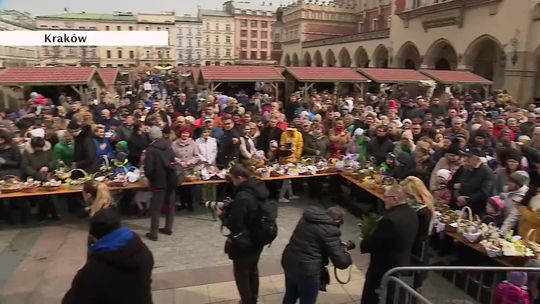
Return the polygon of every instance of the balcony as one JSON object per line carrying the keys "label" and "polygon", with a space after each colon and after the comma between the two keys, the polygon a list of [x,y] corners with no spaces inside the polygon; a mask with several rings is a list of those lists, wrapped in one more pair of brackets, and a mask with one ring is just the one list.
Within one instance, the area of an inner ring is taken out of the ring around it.
{"label": "balcony", "polygon": [[303,48],[315,47],[327,45],[341,44],[346,43],[362,41],[371,40],[390,38],[390,32],[389,28],[384,30],[376,31],[360,33],[355,34],[351,35],[347,35],[338,37],[334,37],[303,42],[302,45]]}

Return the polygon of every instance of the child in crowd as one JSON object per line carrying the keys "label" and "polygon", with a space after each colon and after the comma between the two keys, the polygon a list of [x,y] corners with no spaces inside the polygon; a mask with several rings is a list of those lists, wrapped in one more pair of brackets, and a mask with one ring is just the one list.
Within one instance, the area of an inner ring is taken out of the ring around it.
{"label": "child in crowd", "polygon": [[445,204],[449,204],[451,199],[451,192],[448,188],[448,183],[451,179],[452,178],[452,174],[450,170],[445,169],[441,169],[437,171],[437,190],[434,191],[435,201],[441,203]]}
{"label": "child in crowd", "polygon": [[392,176],[394,170],[396,165],[396,157],[394,153],[390,152],[387,155],[385,162],[381,163],[380,170],[382,174],[388,176]]}
{"label": "child in crowd", "polygon": [[507,280],[502,282],[497,285],[493,304],[527,304],[531,303],[529,294],[528,290],[526,286],[528,279],[527,273],[525,272],[512,271],[507,273]]}
{"label": "child in crowd", "polygon": [[504,220],[504,203],[499,196],[491,196],[486,203],[486,213],[482,216],[482,221],[487,224],[492,222],[494,226],[501,227]]}

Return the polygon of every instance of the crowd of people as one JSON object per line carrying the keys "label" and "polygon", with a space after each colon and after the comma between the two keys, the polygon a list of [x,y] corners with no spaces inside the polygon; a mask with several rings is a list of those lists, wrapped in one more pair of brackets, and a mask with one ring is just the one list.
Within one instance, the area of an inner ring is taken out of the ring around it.
{"label": "crowd of people", "polygon": [[[505,232],[512,230],[524,237],[530,229],[540,228],[540,196],[536,195],[540,182],[540,110],[533,103],[521,108],[506,91],[500,90],[485,98],[473,91],[455,90],[441,98],[412,97],[399,85],[379,93],[367,93],[363,96],[338,96],[331,92],[311,90],[307,96],[295,92],[281,101],[263,90],[249,95],[242,88],[228,93],[177,89],[169,81],[166,89],[158,96],[145,86],[128,88],[123,96],[113,96],[105,90],[92,101],[85,103],[65,95],[54,101],[34,92],[18,111],[0,110],[0,176],[13,175],[23,179],[48,180],[59,167],[83,170],[88,173],[98,172],[104,165],[110,165],[120,172],[139,167],[148,179],[151,191],[135,193],[133,201],[144,213],[145,203],[149,203],[152,221],[150,232],[145,236],[156,241],[159,233],[171,234],[175,207],[193,211],[194,205],[208,198],[210,192],[204,187],[177,187],[177,178],[197,165],[227,167],[232,163],[242,163],[249,166],[262,160],[268,162],[295,163],[303,157],[340,158],[346,155],[355,155],[361,164],[373,166],[382,174],[406,181],[412,176],[418,179],[391,191],[388,196],[422,206],[413,210],[431,211],[420,219],[409,244],[402,248],[416,248],[417,234],[427,236],[433,225],[433,204],[440,203],[459,209],[468,206],[485,221],[493,222]],[[48,195],[29,201],[20,198],[16,202],[1,200],[1,213],[9,224],[14,222],[14,213],[17,208],[22,222],[28,221],[32,206],[37,205],[38,220],[58,220],[57,201]],[[290,181],[284,180],[276,200],[282,203],[297,199]],[[165,200],[167,216],[165,228],[159,228],[159,214]],[[362,250],[369,252],[380,250],[377,245],[367,239],[361,245]],[[311,181],[310,188],[316,193],[321,188]],[[376,287],[381,274],[379,269],[374,282]],[[403,264],[406,258],[399,258],[395,264]]]}

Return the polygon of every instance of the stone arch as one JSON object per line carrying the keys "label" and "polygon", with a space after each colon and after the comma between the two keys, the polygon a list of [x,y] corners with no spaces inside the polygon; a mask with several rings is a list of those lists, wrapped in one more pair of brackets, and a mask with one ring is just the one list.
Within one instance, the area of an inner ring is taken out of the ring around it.
{"label": "stone arch", "polygon": [[355,62],[355,66],[357,67],[364,68],[369,67],[369,57],[365,49],[361,46],[359,46],[356,50],[354,56]]}
{"label": "stone arch", "polygon": [[309,52],[306,52],[303,57],[303,66],[310,66],[312,65],[312,61],[311,56]]}
{"label": "stone arch", "polygon": [[[491,35],[482,35],[469,44],[464,54],[464,63],[466,67],[471,69],[475,73],[494,82],[494,87],[501,87],[503,83],[505,64],[509,64],[510,58],[506,58],[504,55],[504,49],[499,41]],[[505,61],[500,60],[504,57]]]}
{"label": "stone arch", "polygon": [[[535,66],[536,70],[535,77],[535,84],[540,84],[540,45],[539,45],[535,53]],[[540,101],[540,85],[534,85],[533,88],[534,86],[533,98]]]}
{"label": "stone arch", "polygon": [[337,61],[334,52],[330,49],[326,52],[325,56],[325,60],[326,66],[330,67],[334,67],[337,65]]}
{"label": "stone arch", "polygon": [[300,64],[299,59],[297,53],[294,53],[292,57],[292,66],[299,66]]}
{"label": "stone arch", "polygon": [[322,67],[324,64],[321,53],[319,50],[317,50],[314,55],[313,64],[313,66],[320,67]]}
{"label": "stone arch", "polygon": [[286,54],[284,58],[284,65],[287,66],[291,66],[291,59],[289,54]]}
{"label": "stone arch", "polygon": [[447,39],[441,38],[433,43],[428,49],[425,55],[423,65],[431,69],[442,70],[453,70],[457,69],[458,65],[458,57],[457,53],[452,45]]}
{"label": "stone arch", "polygon": [[414,69],[419,69],[421,64],[421,57],[417,47],[414,42],[408,41],[401,46],[396,55],[395,62],[397,68]]}
{"label": "stone arch", "polygon": [[348,50],[344,47],[343,47],[340,52],[338,58],[339,56],[339,65],[342,67],[351,67],[352,65],[352,60]]}
{"label": "stone arch", "polygon": [[372,57],[374,67],[381,68],[386,68],[388,67],[389,59],[389,54],[388,50],[386,46],[382,44],[381,44],[376,47]]}

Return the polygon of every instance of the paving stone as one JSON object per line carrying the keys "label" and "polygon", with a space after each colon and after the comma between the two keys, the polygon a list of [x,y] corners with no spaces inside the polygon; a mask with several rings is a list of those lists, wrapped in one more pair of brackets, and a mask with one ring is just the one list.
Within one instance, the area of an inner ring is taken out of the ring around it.
{"label": "paving stone", "polygon": [[175,304],[175,297],[174,299],[175,294],[174,289],[167,289],[169,290],[165,290],[153,291],[152,293],[153,303],[156,304]]}
{"label": "paving stone", "polygon": [[209,294],[208,285],[202,285],[200,286],[195,286],[175,289],[174,294],[174,304],[203,304],[210,303],[210,299]]}
{"label": "paving stone", "polygon": [[239,300],[240,298],[237,288],[234,281],[230,281],[232,282],[228,282],[212,284],[207,285],[210,299],[210,302],[219,302],[235,300]]}

